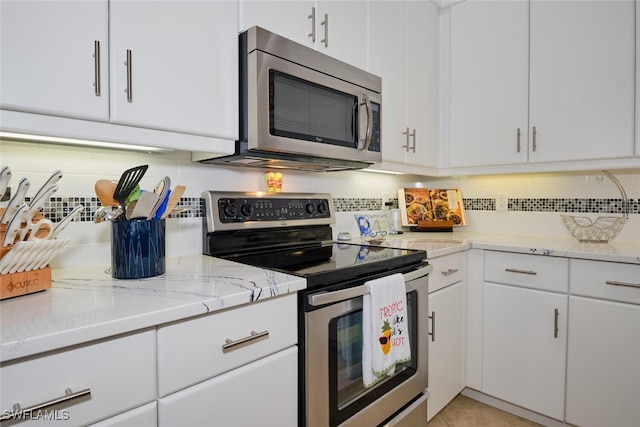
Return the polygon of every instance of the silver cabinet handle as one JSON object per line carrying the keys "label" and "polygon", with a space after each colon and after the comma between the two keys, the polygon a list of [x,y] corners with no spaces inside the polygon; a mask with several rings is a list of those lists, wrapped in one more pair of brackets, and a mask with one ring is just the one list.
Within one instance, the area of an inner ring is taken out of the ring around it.
{"label": "silver cabinet handle", "polygon": [[554,338],[558,338],[559,330],[559,309],[556,308],[554,311]]}
{"label": "silver cabinet handle", "polygon": [[101,85],[100,62],[100,41],[96,40],[94,42],[94,84],[95,96],[101,96]]}
{"label": "silver cabinet handle", "polygon": [[128,49],[126,51],[126,60],[125,64],[127,68],[126,71],[127,89],[126,87],[127,101],[132,103],[132,51]]}
{"label": "silver cabinet handle", "polygon": [[528,270],[522,270],[510,268],[506,268],[505,271],[508,272],[523,274],[532,275],[537,275],[537,272]]}
{"label": "silver cabinet handle", "polygon": [[0,416],[0,421],[10,420],[15,418],[20,414],[36,412],[51,406],[79,398],[83,396],[92,394],[90,388],[84,389],[74,393],[70,388],[66,388],[64,395],[23,409],[19,403],[14,404],[12,410],[4,410]]}
{"label": "silver cabinet handle", "polygon": [[409,131],[409,127],[407,127],[405,132],[401,133],[406,136],[406,144],[402,146],[405,150],[407,153],[409,150],[409,146],[410,148],[409,141],[410,135]]}
{"label": "silver cabinet handle", "polygon": [[[413,151],[415,154],[416,150],[416,131],[414,128],[412,133],[410,133],[410,129],[411,128],[407,127],[405,132],[401,133],[406,136],[406,144],[402,146],[406,150],[404,151],[409,152],[409,150]],[[409,142],[411,137],[413,139],[413,143],[411,146]]]}
{"label": "silver cabinet handle", "polygon": [[410,134],[410,135],[413,139],[413,143],[411,147],[411,149],[413,152],[414,154],[416,151],[416,129],[413,129],[413,133]]}
{"label": "silver cabinet handle", "polygon": [[328,47],[329,41],[329,32],[328,27],[329,29],[329,23],[328,14],[324,14],[324,21],[321,22],[321,25],[324,26],[324,39],[321,40],[321,43],[323,43],[325,47]]}
{"label": "silver cabinet handle", "polygon": [[441,271],[441,274],[445,276],[447,276],[458,272],[460,270],[458,269],[449,269],[445,271]]}
{"label": "silver cabinet handle", "polygon": [[435,313],[436,312],[432,311],[430,316],[427,318],[431,319],[432,326],[431,330],[432,331],[428,333],[431,337],[431,341],[434,342],[435,340],[435,326],[436,318]]}
{"label": "silver cabinet handle", "polygon": [[621,282],[619,281],[606,281],[605,283],[608,285],[620,286],[631,287],[640,288],[640,283]]}
{"label": "silver cabinet handle", "polygon": [[256,332],[252,330],[249,336],[239,339],[234,341],[230,339],[226,339],[224,344],[222,345],[222,349],[223,353],[238,349],[250,344],[258,340],[267,339],[269,335],[269,331],[267,330],[260,332]]}
{"label": "silver cabinet handle", "polygon": [[532,130],[532,149],[534,153],[537,149],[537,130],[535,126],[534,126]]}
{"label": "silver cabinet handle", "polygon": [[308,37],[311,37],[312,42],[315,43],[316,39],[316,8],[312,6],[312,10],[310,15],[308,15],[308,19],[312,20],[311,21],[311,33],[308,34]]}
{"label": "silver cabinet handle", "polygon": [[521,129],[519,128],[517,128],[517,153],[520,153],[521,149]]}

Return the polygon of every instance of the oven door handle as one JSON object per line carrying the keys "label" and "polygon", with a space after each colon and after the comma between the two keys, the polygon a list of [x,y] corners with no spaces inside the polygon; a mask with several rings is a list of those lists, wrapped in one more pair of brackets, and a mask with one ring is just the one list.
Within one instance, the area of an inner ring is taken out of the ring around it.
{"label": "oven door handle", "polygon": [[[308,296],[308,304],[311,306],[319,306],[327,304],[335,303],[355,298],[365,295],[368,291],[368,287],[364,284],[362,285],[337,291],[329,292],[321,292]],[[414,290],[409,283],[415,280],[428,275],[433,270],[433,266],[429,265],[425,265],[425,266],[413,271],[404,274],[405,282],[407,286],[407,290]]]}

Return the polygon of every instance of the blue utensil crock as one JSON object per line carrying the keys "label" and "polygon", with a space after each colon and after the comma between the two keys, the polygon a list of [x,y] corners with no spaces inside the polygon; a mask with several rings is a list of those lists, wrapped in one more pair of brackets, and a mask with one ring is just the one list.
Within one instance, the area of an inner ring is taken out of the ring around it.
{"label": "blue utensil crock", "polygon": [[116,220],[111,222],[111,274],[113,278],[122,279],[136,279],[156,276],[165,273],[165,220]]}

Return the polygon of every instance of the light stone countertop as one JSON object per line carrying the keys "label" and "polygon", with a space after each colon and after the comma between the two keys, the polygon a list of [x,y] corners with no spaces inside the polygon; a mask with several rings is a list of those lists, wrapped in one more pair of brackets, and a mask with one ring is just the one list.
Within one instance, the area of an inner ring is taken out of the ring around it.
{"label": "light stone countertop", "polygon": [[[250,303],[304,289],[307,283],[303,278],[201,255],[191,255],[167,260],[166,273],[158,277],[136,280],[124,280],[112,279],[106,267],[97,267],[54,271],[52,288],[42,292],[0,301],[0,362],[6,361],[107,337]],[[628,241],[614,241],[605,244],[581,243],[571,238],[557,238],[544,236],[471,233],[457,230],[447,233],[404,232],[404,234],[387,236],[383,246],[426,250],[429,259],[474,248],[544,255],[640,264],[640,242]]]}
{"label": "light stone countertop", "polygon": [[193,255],[166,260],[166,273],[157,277],[135,280],[112,279],[106,267],[99,267],[53,271],[52,287],[44,291],[0,301],[0,362],[107,337],[232,307],[255,302],[297,291],[306,287],[306,280],[299,277],[248,266],[203,255]]}
{"label": "light stone countertop", "polygon": [[539,235],[487,234],[463,231],[456,229],[452,232],[406,232],[400,235],[388,235],[383,245],[411,249],[426,249],[429,259],[471,248],[534,254],[626,263],[640,264],[640,241],[618,241],[614,240],[608,243],[584,243],[570,237],[558,237]]}

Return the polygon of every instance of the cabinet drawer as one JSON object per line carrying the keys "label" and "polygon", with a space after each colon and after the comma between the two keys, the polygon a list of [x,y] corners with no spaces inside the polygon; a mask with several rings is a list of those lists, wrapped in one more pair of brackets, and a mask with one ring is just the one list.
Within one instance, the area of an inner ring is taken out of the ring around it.
{"label": "cabinet drawer", "polygon": [[[297,340],[297,302],[296,293],[271,299],[222,312],[210,314],[158,328],[158,379],[159,395],[163,396],[253,361],[295,344]],[[222,348],[229,344],[228,340],[236,342],[251,336],[252,331],[259,334],[268,332],[262,336],[247,340],[246,344]]]}
{"label": "cabinet drawer", "polygon": [[577,259],[571,259],[570,288],[571,294],[606,299],[637,304],[640,304],[640,265],[600,261],[593,261]]}
{"label": "cabinet drawer", "polygon": [[143,332],[72,348],[68,350],[58,351],[5,363],[0,368],[1,385],[0,402],[1,415],[14,414],[13,406],[16,402],[24,409],[64,396],[67,388],[74,393],[89,389],[91,393],[52,406],[31,412],[31,422],[28,415],[18,419],[27,419],[19,425],[35,425],[40,426],[66,419],[65,425],[84,425],[156,400],[156,352],[155,330]]}
{"label": "cabinet drawer", "polygon": [[519,286],[557,292],[568,292],[568,259],[544,256],[494,251],[485,251],[485,266],[484,277],[485,281]]}
{"label": "cabinet drawer", "polygon": [[259,426],[264,427],[288,427],[297,425],[298,411],[298,398],[297,345],[246,365],[158,400],[158,427],[186,426],[239,427]]}
{"label": "cabinet drawer", "polygon": [[460,281],[463,279],[464,257],[464,253],[462,252],[435,258],[429,260],[433,267],[433,271],[429,278],[429,293],[433,292]]}
{"label": "cabinet drawer", "polygon": [[91,427],[157,427],[157,402],[155,401],[142,406],[99,422],[95,424],[91,424]]}

